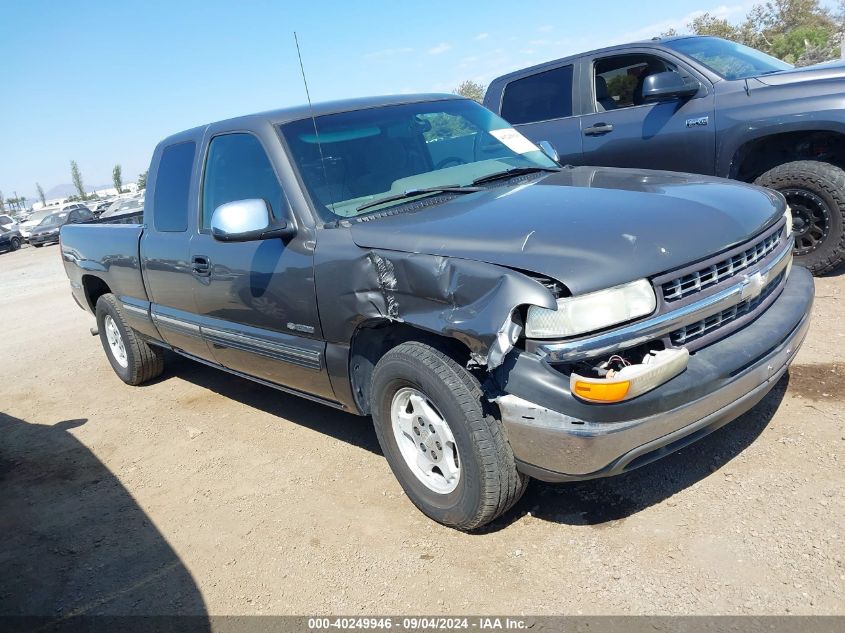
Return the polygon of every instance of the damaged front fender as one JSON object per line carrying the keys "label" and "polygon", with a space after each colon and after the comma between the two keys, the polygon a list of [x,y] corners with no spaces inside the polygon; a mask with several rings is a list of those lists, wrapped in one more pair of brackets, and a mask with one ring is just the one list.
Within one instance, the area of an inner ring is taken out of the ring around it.
{"label": "damaged front fender", "polygon": [[331,333],[340,341],[349,341],[360,323],[377,319],[387,319],[405,323],[426,331],[457,339],[468,348],[474,361],[490,369],[497,367],[512,348],[521,331],[521,322],[513,317],[515,309],[523,305],[536,305],[551,309],[556,307],[555,297],[546,287],[525,274],[503,267],[482,262],[447,257],[379,250],[358,250],[358,257],[342,266],[333,266],[328,279],[318,272],[318,287],[326,302],[321,304],[324,331],[334,329],[327,326],[327,321],[338,328]]}

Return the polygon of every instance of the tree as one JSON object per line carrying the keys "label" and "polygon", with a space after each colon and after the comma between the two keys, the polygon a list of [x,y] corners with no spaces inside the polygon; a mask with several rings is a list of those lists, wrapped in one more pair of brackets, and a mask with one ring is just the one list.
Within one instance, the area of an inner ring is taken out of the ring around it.
{"label": "tree", "polygon": [[86,198],[81,172],[75,160],[70,161],[72,180],[73,184],[76,189],[81,200],[85,200]]}
{"label": "tree", "polygon": [[45,193],[40,183],[36,183],[37,192],[42,205],[46,206],[46,198]]}
{"label": "tree", "polygon": [[483,102],[484,94],[486,89],[485,85],[471,80],[464,80],[453,92],[453,93],[473,100],[479,103]]}
{"label": "tree", "polygon": [[120,164],[116,164],[113,169],[112,177],[114,186],[118,194],[122,193],[122,169]]}
{"label": "tree", "polygon": [[820,0],[769,0],[751,8],[742,22],[735,24],[707,13],[697,16],[687,26],[687,30],[694,34],[720,37],[742,43],[799,66],[803,66],[838,58],[845,28],[845,3],[841,0],[836,14],[821,6]]}
{"label": "tree", "polygon": [[146,188],[146,183],[147,179],[148,171],[145,171],[138,175],[137,182],[137,186],[138,190],[142,190]]}
{"label": "tree", "polygon": [[2,191],[0,191],[0,213],[4,212],[5,210],[5,206],[4,197]]}

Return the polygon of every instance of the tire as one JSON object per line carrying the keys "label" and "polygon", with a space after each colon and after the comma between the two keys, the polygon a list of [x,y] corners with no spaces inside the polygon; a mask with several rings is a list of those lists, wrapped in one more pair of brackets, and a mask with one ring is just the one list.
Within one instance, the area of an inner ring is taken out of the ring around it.
{"label": "tire", "polygon": [[[420,342],[406,342],[387,352],[375,367],[372,379],[372,411],[375,428],[381,448],[394,474],[411,501],[427,516],[444,525],[462,530],[479,528],[507,511],[524,493],[529,478],[518,471],[501,422],[486,403],[478,382],[468,371],[442,352]],[[425,477],[417,473],[403,453],[433,462],[425,450],[430,447],[432,456],[437,451],[444,468],[438,473],[438,465]],[[394,411],[396,406],[416,424],[411,432],[394,431]],[[426,412],[438,416],[447,423],[435,433],[419,432],[424,426],[433,429],[422,417]],[[458,474],[448,482],[445,475],[455,463],[459,467]],[[416,453],[419,439],[425,441],[419,443],[422,458]],[[407,408],[404,404],[405,396],[409,398]]]}
{"label": "tire", "polygon": [[795,161],[778,166],[766,172],[756,179],[755,183],[782,192],[792,210],[795,242],[795,262],[807,268],[816,276],[831,271],[845,260],[845,171],[833,165],[817,161]]}
{"label": "tire", "polygon": [[[126,383],[132,385],[139,385],[157,377],[163,372],[163,353],[161,349],[150,345],[140,338],[126,322],[120,303],[113,294],[104,294],[98,300],[96,306],[96,318],[100,339],[107,357],[115,373]],[[110,334],[117,335],[117,345],[113,345],[109,339]],[[117,349],[122,344],[123,356]]]}
{"label": "tire", "polygon": [[16,251],[20,249],[21,247],[21,241],[20,239],[16,237],[17,238],[12,238],[10,248],[11,251]]}

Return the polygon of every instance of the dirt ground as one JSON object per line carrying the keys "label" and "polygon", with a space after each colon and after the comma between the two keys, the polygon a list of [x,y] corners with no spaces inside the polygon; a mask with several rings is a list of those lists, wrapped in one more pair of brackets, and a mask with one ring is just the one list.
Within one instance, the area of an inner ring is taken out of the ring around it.
{"label": "dirt ground", "polygon": [[379,450],[370,420],[338,412],[228,375],[175,356],[168,356],[164,377],[145,387],[127,387],[113,374],[97,339],[88,334],[94,320],[73,303],[56,246],[0,254],[0,613],[60,616],[74,613],[323,614],[845,614],[845,273],[819,279],[811,332],[788,376],[754,410],[688,449],[625,476],[585,483],[554,485],[533,482],[517,507],[480,534],[465,534],[439,526],[420,514],[401,492]]}

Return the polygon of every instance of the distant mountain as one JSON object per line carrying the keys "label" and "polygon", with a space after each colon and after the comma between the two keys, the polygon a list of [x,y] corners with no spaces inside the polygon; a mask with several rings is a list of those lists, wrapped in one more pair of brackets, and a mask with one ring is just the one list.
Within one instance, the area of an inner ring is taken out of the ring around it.
{"label": "distant mountain", "polygon": [[[51,188],[45,192],[45,197],[49,200],[51,199],[68,197],[77,194],[76,189],[73,184],[60,184]],[[107,185],[99,185],[95,187],[86,186],[87,191],[107,189],[113,186],[111,183]]]}

